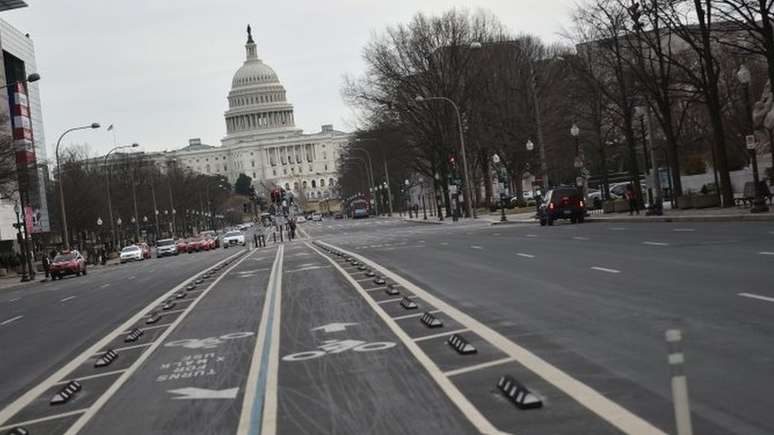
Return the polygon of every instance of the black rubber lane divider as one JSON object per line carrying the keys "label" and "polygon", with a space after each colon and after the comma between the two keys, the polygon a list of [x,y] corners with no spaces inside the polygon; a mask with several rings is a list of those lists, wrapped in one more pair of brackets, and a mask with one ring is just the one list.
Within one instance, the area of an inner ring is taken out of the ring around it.
{"label": "black rubber lane divider", "polygon": [[81,390],[81,384],[77,381],[74,380],[67,383],[58,393],[54,395],[50,401],[50,405],[54,405],[63,404],[69,401],[75,394]]}
{"label": "black rubber lane divider", "polygon": [[420,317],[420,321],[426,326],[430,328],[438,328],[443,326],[443,321],[431,313],[426,312]]}
{"label": "black rubber lane divider", "polygon": [[365,265],[360,265],[359,267],[358,265],[358,270],[364,271],[368,269]]}
{"label": "black rubber lane divider", "polygon": [[418,305],[413,301],[407,297],[404,296],[400,302],[400,305],[405,309],[417,309]]}
{"label": "black rubber lane divider", "polygon": [[374,272],[370,270],[368,270],[365,275],[368,277],[372,277],[376,276],[375,272]]}
{"label": "black rubber lane divider", "polygon": [[175,298],[177,299],[181,299],[185,297],[185,293],[181,291],[175,293]]}
{"label": "black rubber lane divider", "polygon": [[176,303],[172,300],[168,300],[161,306],[162,310],[166,311],[170,310],[176,306]]}
{"label": "black rubber lane divider", "polygon": [[528,390],[529,389],[509,375],[504,375],[499,380],[496,387],[513,403],[520,409],[536,409],[542,407],[542,400]]}
{"label": "black rubber lane divider", "polygon": [[28,430],[26,428],[22,427],[15,427],[6,433],[8,435],[28,435],[30,434]]}
{"label": "black rubber lane divider", "polygon": [[446,342],[455,349],[458,353],[463,354],[472,354],[477,353],[477,349],[465,340],[461,335],[457,334],[452,334]]}
{"label": "black rubber lane divider", "polygon": [[140,329],[135,328],[127,334],[124,340],[126,343],[138,341],[139,337],[143,335],[143,331]]}
{"label": "black rubber lane divider", "polygon": [[386,284],[386,282],[384,278],[380,277],[376,277],[373,281],[374,283],[378,285],[382,285]]}
{"label": "black rubber lane divider", "polygon": [[189,284],[186,288],[187,291],[195,290],[196,286],[195,284]]}
{"label": "black rubber lane divider", "polygon": [[152,324],[157,322],[161,319],[161,315],[157,312],[151,312],[146,319],[145,323],[148,324]]}
{"label": "black rubber lane divider", "polygon": [[205,281],[201,278],[199,278],[195,280],[194,283],[198,285],[199,284],[201,284]]}
{"label": "black rubber lane divider", "polygon": [[389,284],[385,289],[385,293],[389,295],[395,296],[400,294],[400,292],[398,289],[396,284]]}
{"label": "black rubber lane divider", "polygon": [[99,358],[96,361],[94,365],[96,368],[108,366],[119,357],[118,353],[111,349],[109,349]]}

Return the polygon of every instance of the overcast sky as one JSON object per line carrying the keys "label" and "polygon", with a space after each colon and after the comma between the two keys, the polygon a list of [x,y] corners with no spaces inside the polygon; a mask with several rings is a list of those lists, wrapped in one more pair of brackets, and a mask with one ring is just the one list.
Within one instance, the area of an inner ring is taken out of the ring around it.
{"label": "overcast sky", "polygon": [[145,150],[173,149],[186,145],[189,138],[200,137],[205,144],[218,145],[226,132],[223,117],[232,76],[244,60],[245,27],[252,25],[260,59],[275,69],[295,109],[296,125],[308,132],[319,131],[320,125],[330,123],[342,131],[352,128],[354,115],[341,99],[340,90],[345,75],[359,75],[363,70],[362,49],[374,33],[380,33],[388,26],[406,22],[419,11],[433,15],[452,8],[485,9],[495,14],[511,31],[534,33],[550,41],[557,41],[574,2],[570,0],[483,0],[479,1],[403,0],[289,0],[278,1],[214,0],[26,0],[30,7],[2,13],[1,17],[31,37],[35,42],[46,136],[49,150],[63,129],[96,121],[103,125],[103,130],[72,133],[66,143],[88,143],[92,153],[103,153],[113,145],[113,135],[104,129],[114,123],[119,143],[139,142]]}

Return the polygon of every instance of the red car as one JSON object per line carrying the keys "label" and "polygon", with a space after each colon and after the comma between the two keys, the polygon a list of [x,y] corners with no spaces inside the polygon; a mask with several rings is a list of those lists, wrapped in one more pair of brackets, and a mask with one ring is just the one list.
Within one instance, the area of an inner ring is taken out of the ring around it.
{"label": "red car", "polygon": [[205,245],[206,243],[206,250],[210,250],[218,248],[217,247],[216,240],[210,237],[207,237],[204,240]]}
{"label": "red car", "polygon": [[180,239],[176,242],[176,246],[178,253],[183,253],[188,252],[188,245],[185,239]]}
{"label": "red car", "polygon": [[203,250],[204,246],[203,245],[203,240],[199,238],[190,238],[187,240],[188,248],[188,253],[198,252],[202,250]]}
{"label": "red car", "polygon": [[78,251],[72,249],[72,251],[61,253],[55,257],[50,266],[49,271],[53,280],[58,278],[61,279],[66,275],[73,275],[80,276],[81,274],[86,275],[87,271],[86,261]]}

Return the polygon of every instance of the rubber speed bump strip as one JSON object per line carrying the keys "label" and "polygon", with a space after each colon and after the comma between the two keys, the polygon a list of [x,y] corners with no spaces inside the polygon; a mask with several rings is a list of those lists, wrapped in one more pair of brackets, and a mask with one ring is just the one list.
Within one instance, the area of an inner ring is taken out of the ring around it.
{"label": "rubber speed bump strip", "polygon": [[151,312],[146,319],[145,323],[147,324],[151,324],[156,323],[161,319],[161,315],[157,312]]}
{"label": "rubber speed bump strip", "polygon": [[54,405],[63,404],[69,401],[75,394],[81,390],[81,384],[77,381],[74,380],[67,383],[58,393],[54,395],[50,401],[50,405]]}
{"label": "rubber speed bump strip", "polygon": [[176,299],[181,299],[185,297],[185,293],[181,291],[174,294]]}
{"label": "rubber speed bump strip", "polygon": [[168,300],[161,306],[162,310],[166,311],[170,310],[176,306],[176,303],[172,300]]}
{"label": "rubber speed bump strip", "polygon": [[113,350],[107,350],[101,357],[97,359],[94,365],[95,368],[104,367],[110,365],[114,360],[118,358],[118,353]]}
{"label": "rubber speed bump strip", "polygon": [[520,409],[536,409],[542,407],[542,400],[532,393],[522,384],[509,375],[504,375],[499,380],[496,387],[512,402]]}
{"label": "rubber speed bump strip", "polygon": [[437,328],[443,326],[442,320],[438,318],[434,315],[428,312],[424,312],[420,318],[420,321],[425,325],[430,328]]}
{"label": "rubber speed bump strip", "polygon": [[375,276],[375,272],[374,272],[370,270],[369,270],[364,274],[368,277],[373,277]]}
{"label": "rubber speed bump strip", "polygon": [[360,265],[359,267],[358,265],[358,270],[364,271],[368,269],[365,265]]}
{"label": "rubber speed bump strip", "polygon": [[128,343],[138,341],[139,337],[143,335],[143,331],[140,329],[135,328],[128,333],[123,341]]}
{"label": "rubber speed bump strip", "polygon": [[14,427],[14,428],[7,432],[6,435],[29,435],[29,431],[26,429],[22,427]]}
{"label": "rubber speed bump strip", "polygon": [[418,308],[418,305],[413,301],[407,297],[402,297],[404,298],[400,301],[400,305],[405,309],[414,309]]}
{"label": "rubber speed bump strip", "polygon": [[205,281],[201,278],[199,278],[195,280],[194,283],[198,285],[199,284],[201,284]]}
{"label": "rubber speed bump strip", "polygon": [[373,281],[374,283],[378,285],[382,285],[386,284],[386,282],[384,278],[380,277],[376,277]]}
{"label": "rubber speed bump strip", "polygon": [[477,353],[477,349],[473,346],[467,342],[468,341],[458,334],[452,334],[446,342],[455,349],[458,353],[463,354],[472,354]]}
{"label": "rubber speed bump strip", "polygon": [[385,289],[385,293],[392,296],[398,295],[401,293],[400,292],[397,287],[398,287],[397,284],[389,284]]}
{"label": "rubber speed bump strip", "polygon": [[187,291],[195,290],[196,286],[195,284],[189,284],[186,288]]}

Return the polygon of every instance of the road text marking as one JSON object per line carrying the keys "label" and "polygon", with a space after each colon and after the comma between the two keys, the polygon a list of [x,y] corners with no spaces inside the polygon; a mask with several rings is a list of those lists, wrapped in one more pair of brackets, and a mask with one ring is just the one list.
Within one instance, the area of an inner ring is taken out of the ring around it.
{"label": "road text marking", "polygon": [[644,241],[646,242],[642,242],[642,244],[652,246],[669,246],[669,243],[664,242],[660,242]]}
{"label": "road text marking", "polygon": [[595,267],[591,267],[591,269],[604,272],[616,274],[620,273],[620,271],[619,270],[601,267],[599,267],[593,266]]}
{"label": "road text marking", "polygon": [[66,302],[68,301],[77,298],[74,296],[70,296],[66,297],[60,300],[60,302]]}
{"label": "road text marking", "polygon": [[476,245],[471,245],[470,248],[473,249],[482,250],[483,248],[483,247]]}
{"label": "road text marking", "polygon": [[521,257],[528,258],[535,258],[535,256],[530,254],[522,253],[516,253],[516,255]]}

